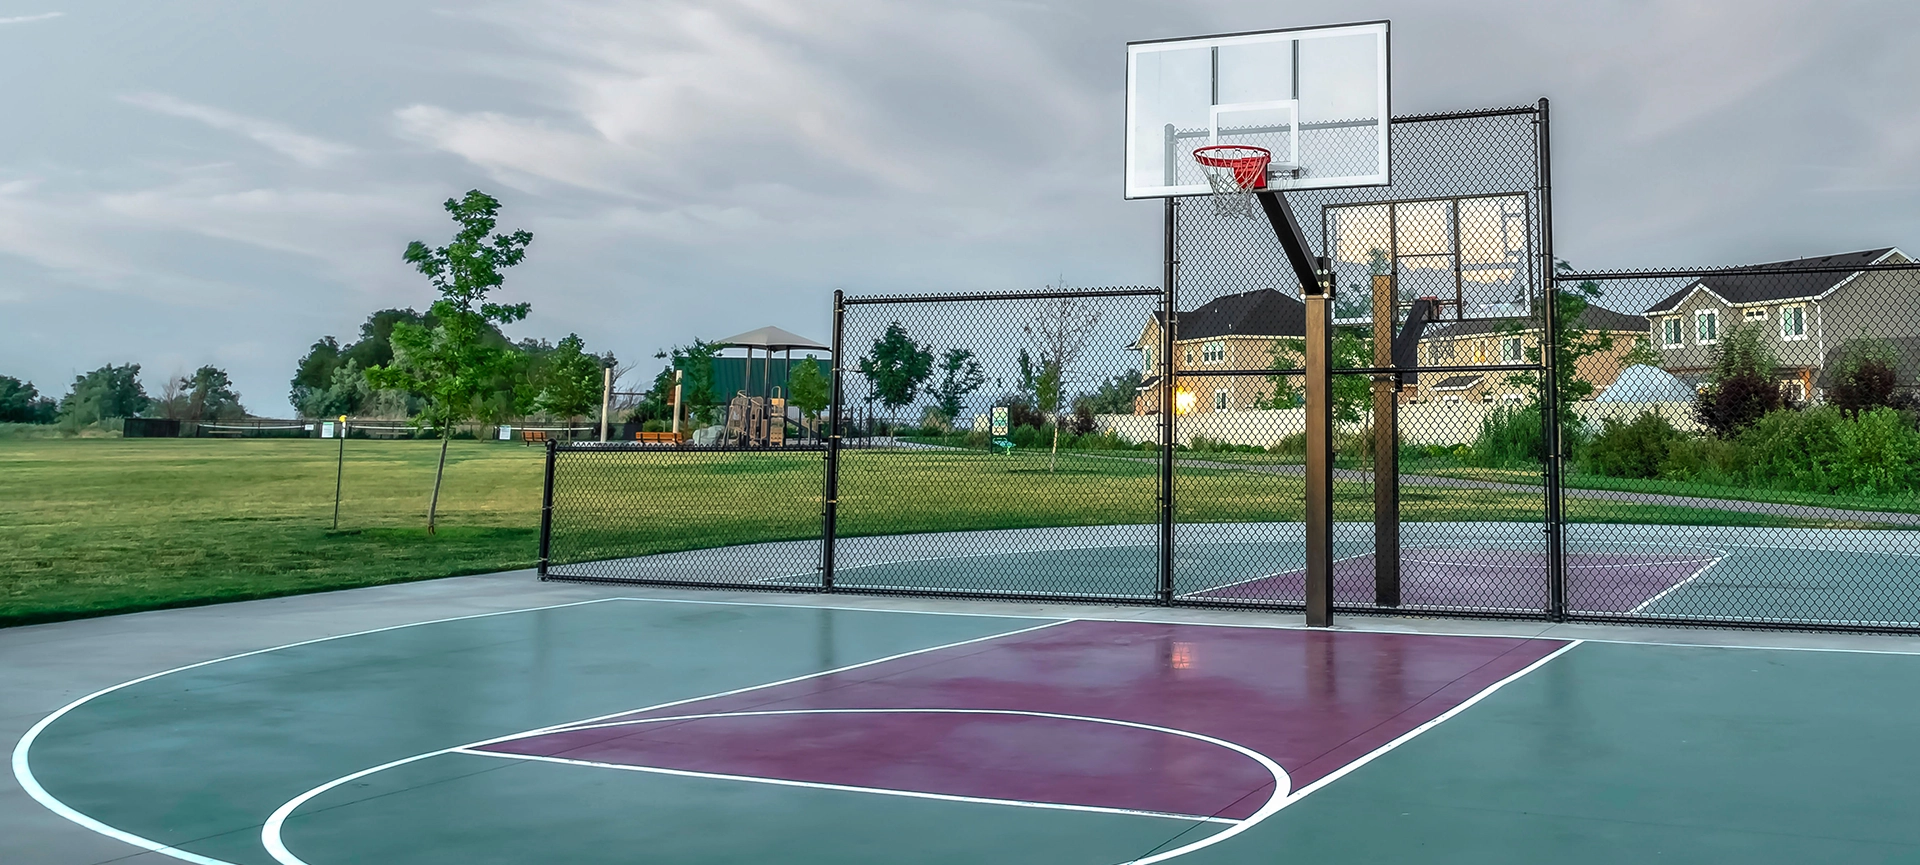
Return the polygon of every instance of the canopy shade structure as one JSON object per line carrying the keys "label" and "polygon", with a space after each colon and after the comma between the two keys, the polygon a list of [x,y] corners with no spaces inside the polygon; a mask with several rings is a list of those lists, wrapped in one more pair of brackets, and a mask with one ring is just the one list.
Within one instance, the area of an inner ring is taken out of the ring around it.
{"label": "canopy shade structure", "polygon": [[774,326],[766,326],[717,341],[721,346],[777,351],[794,349],[828,351],[830,347]]}

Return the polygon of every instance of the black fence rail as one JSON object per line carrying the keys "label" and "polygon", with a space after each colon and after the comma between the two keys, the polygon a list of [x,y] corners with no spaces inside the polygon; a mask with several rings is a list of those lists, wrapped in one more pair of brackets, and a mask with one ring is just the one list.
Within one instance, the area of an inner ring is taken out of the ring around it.
{"label": "black fence rail", "polygon": [[[1920,301],[1920,267],[1892,248],[1748,267],[1576,273],[1553,257],[1546,103],[1537,106],[1395,119],[1393,187],[1287,193],[1312,247],[1326,250],[1335,274],[1331,349],[1333,606],[1336,612],[1920,633]],[[719,449],[666,445],[551,444],[541,572],[548,577],[672,584],[1299,610],[1305,606],[1307,493],[1303,303],[1270,227],[1192,199],[1167,202],[1163,286],[934,296],[836,297],[833,390],[825,444],[812,449]]]}

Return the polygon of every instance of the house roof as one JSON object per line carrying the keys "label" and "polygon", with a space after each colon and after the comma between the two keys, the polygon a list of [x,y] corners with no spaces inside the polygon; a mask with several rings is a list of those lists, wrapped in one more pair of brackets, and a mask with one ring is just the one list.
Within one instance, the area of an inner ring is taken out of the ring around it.
{"label": "house roof", "polygon": [[[1920,385],[1920,337],[1889,337],[1878,339],[1892,351],[1896,384],[1900,386],[1911,386]],[[1852,348],[1854,341],[1849,341],[1828,351],[1819,374],[1815,381],[1815,387],[1830,388],[1834,386],[1834,375],[1845,351]]]}
{"label": "house roof", "polygon": [[728,347],[764,348],[771,350],[796,349],[822,350],[831,351],[830,347],[774,326],[767,326],[719,340],[717,344]]}
{"label": "house roof", "polygon": [[1305,315],[1303,302],[1271,288],[1219,297],[1195,309],[1180,314],[1177,338],[1181,341],[1215,338],[1225,336],[1287,337],[1303,337],[1305,333]]}
{"label": "house roof", "polygon": [[[1649,330],[1648,319],[1644,316],[1622,313],[1590,303],[1578,318],[1578,327],[1588,330],[1645,333]],[[1539,329],[1539,323],[1531,318],[1515,322],[1506,320],[1475,320],[1443,324],[1423,335],[1423,340],[1441,338],[1454,339],[1503,332],[1512,324],[1518,324],[1521,333]]]}
{"label": "house roof", "polygon": [[1442,391],[1467,390],[1480,382],[1484,376],[1477,374],[1451,376],[1441,380],[1432,386],[1432,390]]}
{"label": "house roof", "polygon": [[[1693,292],[1703,289],[1734,306],[1816,298],[1834,289],[1857,273],[1857,268],[1878,263],[1899,250],[1891,247],[1863,251],[1766,263],[1739,268],[1732,272],[1700,278],[1648,308],[1648,314],[1669,312],[1677,308]],[[1769,273],[1790,268],[1832,268],[1823,272]]]}

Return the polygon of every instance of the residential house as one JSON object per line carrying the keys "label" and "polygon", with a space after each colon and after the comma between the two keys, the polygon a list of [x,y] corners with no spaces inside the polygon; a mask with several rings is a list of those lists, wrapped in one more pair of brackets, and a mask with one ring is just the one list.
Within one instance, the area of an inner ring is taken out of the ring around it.
{"label": "residential house", "polygon": [[[1305,313],[1303,302],[1271,288],[1220,297],[1179,316],[1174,345],[1177,367],[1182,373],[1215,370],[1265,370],[1275,367],[1274,349],[1284,340],[1304,339]],[[1272,397],[1274,386],[1265,375],[1215,376],[1178,374],[1176,396],[1181,413],[1200,413],[1257,408]],[[1135,414],[1158,413],[1164,386],[1160,354],[1164,321],[1157,311],[1148,321],[1133,348],[1140,351],[1146,378],[1136,399]]]}
{"label": "residential house", "polygon": [[[1539,322],[1531,319],[1491,319],[1429,325],[1418,346],[1418,363],[1422,366],[1460,366],[1537,363],[1543,330]],[[1604,332],[1612,336],[1612,349],[1581,357],[1576,364],[1576,377],[1593,385],[1596,393],[1608,387],[1627,364],[1621,359],[1638,341],[1646,338],[1648,326],[1646,319],[1590,304],[1579,317],[1576,325],[1583,330]],[[1494,371],[1476,372],[1422,373],[1416,387],[1403,392],[1403,399],[1421,402],[1524,402],[1533,399],[1530,390],[1512,384],[1514,373]]]}
{"label": "residential house", "polygon": [[[1713,348],[1732,326],[1760,325],[1778,360],[1777,374],[1790,395],[1803,400],[1815,395],[1821,370],[1835,351],[1851,340],[1862,338],[1893,339],[1920,335],[1920,271],[1862,271],[1863,266],[1908,263],[1910,259],[1894,247],[1760,264],[1733,273],[1699,278],[1647,309],[1653,345],[1661,351],[1663,368],[1696,385],[1711,368]],[[1823,268],[1816,272],[1784,272],[1809,268]]]}

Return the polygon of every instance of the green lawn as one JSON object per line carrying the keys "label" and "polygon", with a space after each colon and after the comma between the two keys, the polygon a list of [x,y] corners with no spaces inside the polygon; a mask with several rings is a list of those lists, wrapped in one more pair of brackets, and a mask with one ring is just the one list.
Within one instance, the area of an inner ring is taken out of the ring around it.
{"label": "green lawn", "polygon": [[330,532],[336,440],[42,439],[0,441],[0,571],[0,625],[528,567],[536,558],[542,451],[517,445],[464,441],[453,442],[441,502],[441,530],[431,537],[423,530],[438,442],[348,440],[340,533]]}
{"label": "green lawn", "polygon": [[[464,441],[452,445],[438,535],[423,531],[437,442],[349,440],[340,532],[330,532],[336,442],[321,440],[134,440],[106,439],[0,439],[1,625],[529,567],[536,561],[543,451],[512,444]],[[773,453],[679,452],[663,450],[563,454],[556,504],[555,561],[571,562],[753,542],[819,537],[823,455],[816,451]],[[1005,456],[957,449],[847,452],[840,485],[840,532],[847,536],[1071,525],[1150,524],[1157,519],[1158,464],[1123,453],[1064,454],[1050,470],[1044,451]],[[1190,522],[1297,521],[1303,518],[1299,475],[1240,469],[1181,467],[1176,495],[1179,520]],[[1408,486],[1402,491],[1402,519],[1410,522],[1542,519],[1539,495]],[[1707,509],[1650,507],[1569,498],[1569,521],[1702,525],[1837,525]],[[1338,520],[1371,519],[1371,488],[1345,482],[1335,487]]]}

